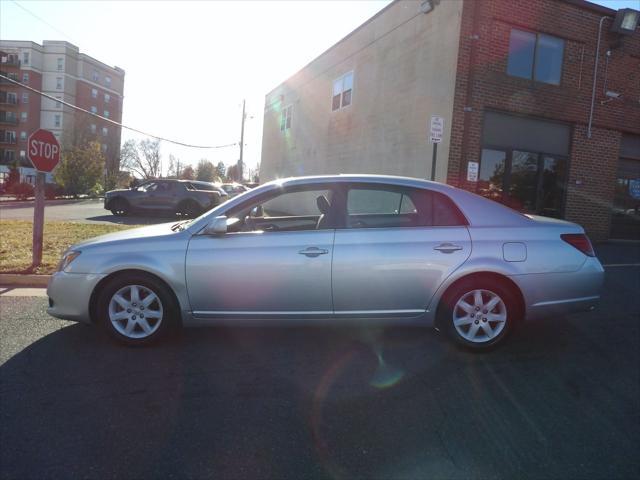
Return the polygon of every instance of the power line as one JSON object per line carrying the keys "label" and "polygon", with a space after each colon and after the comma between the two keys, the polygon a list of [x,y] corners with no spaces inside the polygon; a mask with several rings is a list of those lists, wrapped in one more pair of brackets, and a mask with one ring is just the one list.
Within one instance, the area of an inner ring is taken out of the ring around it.
{"label": "power line", "polygon": [[21,9],[38,20],[51,28],[73,42],[76,43],[71,37],[64,32],[45,20],[23,6],[15,0],[12,0],[13,3]]}
{"label": "power line", "polygon": [[202,149],[216,149],[232,147],[237,145],[237,142],[223,145],[210,146],[196,145],[186,143],[151,134],[135,128],[127,126],[123,124],[102,116],[96,113],[89,111],[60,99],[33,88],[11,78],[1,73],[0,77],[7,80],[12,83],[17,85],[22,88],[26,89],[51,100],[97,118],[103,121],[140,134],[163,141],[186,147]]}

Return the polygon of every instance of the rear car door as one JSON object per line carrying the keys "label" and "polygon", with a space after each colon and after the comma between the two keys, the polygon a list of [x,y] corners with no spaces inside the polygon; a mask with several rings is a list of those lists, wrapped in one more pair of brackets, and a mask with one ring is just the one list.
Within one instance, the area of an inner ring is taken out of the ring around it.
{"label": "rear car door", "polygon": [[234,317],[331,316],[333,312],[331,293],[331,263],[335,230],[330,221],[329,210],[334,194],[330,187],[314,186],[301,189],[285,190],[247,201],[227,212],[227,217],[238,220],[225,235],[195,235],[190,242],[186,259],[186,277],[189,296],[194,315],[199,318]]}
{"label": "rear car door", "polygon": [[337,229],[334,242],[333,279],[332,287],[335,315],[340,316],[415,316],[424,312],[435,292],[445,279],[470,256],[471,242],[464,216],[451,200],[442,193],[423,189],[379,184],[349,184],[344,194],[344,228]]}

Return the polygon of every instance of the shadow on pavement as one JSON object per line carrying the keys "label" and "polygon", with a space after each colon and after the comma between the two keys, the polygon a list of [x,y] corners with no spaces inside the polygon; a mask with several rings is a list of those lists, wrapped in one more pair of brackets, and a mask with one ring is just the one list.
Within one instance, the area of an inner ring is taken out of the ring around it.
{"label": "shadow on pavement", "polygon": [[[566,318],[524,325],[504,348],[481,356],[456,349],[433,330],[410,328],[395,329],[300,327],[190,329],[152,348],[132,349],[110,343],[96,328],[70,324],[29,346],[0,366],[0,475],[4,478],[87,477],[154,478],[177,477],[244,478],[415,478],[626,477],[638,472],[637,410],[638,390],[633,378],[636,343],[608,334],[595,340],[574,327]],[[593,314],[583,322],[597,322]]]}

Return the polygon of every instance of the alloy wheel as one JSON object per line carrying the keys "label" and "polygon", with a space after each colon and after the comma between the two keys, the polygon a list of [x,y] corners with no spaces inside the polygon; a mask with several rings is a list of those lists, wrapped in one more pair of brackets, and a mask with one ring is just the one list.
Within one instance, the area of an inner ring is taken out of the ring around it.
{"label": "alloy wheel", "polygon": [[491,291],[483,289],[476,289],[461,296],[454,306],[453,313],[453,324],[458,334],[464,339],[473,343],[484,343],[490,341],[499,335],[504,330],[507,320],[507,309],[505,303],[500,296]]}
{"label": "alloy wheel", "polygon": [[148,337],[157,331],[163,320],[163,307],[159,296],[149,288],[141,285],[127,285],[114,293],[110,300],[108,309],[109,319],[117,332],[128,338],[135,339],[140,339]]}

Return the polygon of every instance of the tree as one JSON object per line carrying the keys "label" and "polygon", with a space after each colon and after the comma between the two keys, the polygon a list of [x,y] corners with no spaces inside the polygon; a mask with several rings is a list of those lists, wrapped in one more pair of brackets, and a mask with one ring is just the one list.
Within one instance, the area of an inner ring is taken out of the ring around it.
{"label": "tree", "polygon": [[156,178],[160,175],[161,160],[160,149],[160,141],[147,139],[136,142],[132,139],[125,142],[121,150],[121,166],[145,179]]}
{"label": "tree", "polygon": [[102,187],[99,182],[103,175],[105,164],[105,158],[101,150],[101,145],[97,142],[89,142],[85,147],[73,146],[66,149],[62,152],[62,158],[54,173],[54,178],[57,183],[63,187],[66,193],[76,196],[89,193],[93,190]]}
{"label": "tree", "polygon": [[226,175],[226,167],[224,163],[225,162],[219,161],[216,167],[216,175],[220,180],[221,181],[225,179]]}
{"label": "tree", "polygon": [[181,170],[181,163],[179,158],[174,157],[174,155],[170,154],[169,157],[168,178],[180,178]]}
{"label": "tree", "polygon": [[191,180],[195,180],[195,173],[193,168],[191,165],[187,165],[181,172],[179,179]]}
{"label": "tree", "polygon": [[196,179],[200,181],[204,181],[211,182],[215,181],[216,170],[213,164],[209,161],[203,158],[198,164],[196,171]]}
{"label": "tree", "polygon": [[239,177],[239,170],[237,164],[235,164],[230,166],[227,170],[226,178],[227,176],[227,181],[231,182],[235,182],[238,181]]}

